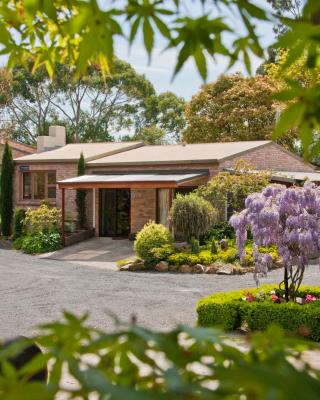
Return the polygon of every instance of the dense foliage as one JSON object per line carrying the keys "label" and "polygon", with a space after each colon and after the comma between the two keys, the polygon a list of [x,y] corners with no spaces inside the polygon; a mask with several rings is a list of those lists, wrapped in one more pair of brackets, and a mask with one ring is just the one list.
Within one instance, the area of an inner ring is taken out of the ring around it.
{"label": "dense foliage", "polygon": [[277,324],[290,333],[307,337],[320,342],[320,302],[319,298],[320,292],[320,287],[306,287],[302,286],[298,294],[306,304],[289,303],[279,301],[285,296],[284,291],[282,291],[272,285],[265,285],[258,289],[245,289],[223,293],[216,293],[200,300],[197,305],[198,321],[201,326],[219,326],[224,329],[229,330],[233,330],[245,327],[251,330],[266,330],[270,324]]}
{"label": "dense foliage", "polygon": [[[5,348],[0,348],[0,396],[14,400],[56,399],[58,393],[63,398],[87,399],[92,397],[120,400],[148,399],[157,400],[178,400],[235,399],[250,398],[261,399],[274,398],[288,400],[303,398],[310,400],[318,400],[320,387],[319,371],[303,361],[303,351],[310,349],[319,349],[318,345],[296,339],[285,338],[282,331],[275,327],[264,333],[255,333],[250,339],[248,351],[243,351],[232,345],[217,329],[180,326],[168,332],[155,332],[137,325],[119,326],[110,334],[86,326],[86,316],[80,318],[65,312],[65,318],[60,322],[49,323],[41,327],[38,335],[33,338],[36,343],[46,351],[21,368],[17,370],[13,367],[12,359],[30,345],[30,340],[22,339]],[[46,367],[50,362],[49,384],[29,380],[32,375]],[[67,369],[71,380],[77,382],[77,385],[61,384],[60,380]]]}
{"label": "dense foliage", "polygon": [[215,224],[210,228],[206,234],[203,239],[205,241],[228,239],[234,239],[235,237],[235,233],[234,229],[230,224],[230,223],[226,221],[222,221]]}
{"label": "dense foliage", "polygon": [[2,165],[0,185],[1,200],[0,204],[1,228],[2,234],[5,236],[10,236],[11,232],[12,219],[13,213],[13,180],[14,166],[11,149],[6,141],[4,149],[2,160]]}
{"label": "dense foliage", "polygon": [[13,239],[16,239],[22,236],[23,236],[23,230],[24,222],[26,211],[25,209],[16,208],[14,209],[13,224]]}
{"label": "dense foliage", "polygon": [[[276,122],[277,108],[273,95],[277,92],[278,88],[276,81],[270,78],[259,75],[255,77],[244,77],[238,74],[233,75],[224,75],[218,78],[215,82],[204,85],[198,93],[192,97],[191,101],[186,105],[186,112],[187,128],[184,132],[184,139],[189,143],[218,142],[240,141],[247,140],[266,140],[271,139]],[[295,136],[290,133],[281,138],[281,143],[290,148],[294,147]]]}
{"label": "dense foliage", "polygon": [[61,216],[61,209],[53,207],[51,208],[44,204],[42,204],[39,208],[35,209],[27,209],[25,216],[24,223],[24,230],[26,234],[31,235],[35,235],[39,233],[51,233],[58,232],[60,228]]}
{"label": "dense foliage", "polygon": [[154,260],[154,256],[151,252],[152,249],[160,247],[163,245],[168,245],[172,244],[173,239],[168,229],[163,225],[150,221],[137,233],[135,242],[134,243],[134,249],[138,256],[144,260],[148,264]]}
{"label": "dense foliage", "polygon": [[245,198],[250,194],[260,191],[270,183],[270,174],[263,171],[255,171],[253,166],[242,162],[238,162],[233,171],[223,171],[214,177],[205,185],[198,188],[196,193],[210,202],[218,211],[220,220],[227,220],[234,211],[241,211],[244,207]]}
{"label": "dense foliage", "polygon": [[5,116],[0,126],[5,129],[11,136],[17,140],[30,143],[35,142],[37,135],[46,135],[50,124],[58,124],[66,126],[68,142],[97,142],[114,140],[119,131],[131,132],[128,138],[133,139],[133,135],[137,138],[148,128],[153,126],[162,132],[165,140],[178,140],[185,124],[183,112],[185,101],[169,91],[157,95],[151,82],[142,75],[137,73],[130,64],[115,58],[112,69],[112,76],[104,76],[99,66],[91,66],[87,71],[86,75],[76,78],[74,68],[69,65],[56,63],[54,77],[51,81],[44,66],[34,71],[32,61],[27,66],[15,65],[11,72],[4,68],[0,69],[0,105],[2,100]]}
{"label": "dense foliage", "polygon": [[[77,218],[77,222],[78,226],[80,229],[84,229],[86,225],[86,197],[87,193],[86,189],[78,189],[76,192],[76,196]],[[84,175],[85,173],[85,162],[84,157],[82,151],[79,159],[77,169],[78,167],[78,176]]]}
{"label": "dense foliage", "polygon": [[260,252],[258,246],[265,246],[276,245],[280,256],[283,260],[284,266],[284,279],[282,283],[284,285],[287,301],[295,299],[303,278],[304,271],[310,258],[319,257],[320,251],[319,237],[320,233],[320,189],[313,184],[306,182],[303,187],[295,187],[287,188],[283,185],[270,185],[261,192],[248,196],[245,203],[246,208],[239,213],[232,216],[230,222],[235,229],[240,257],[241,261],[245,255],[245,248],[248,228],[251,232],[254,244],[255,277],[257,281],[259,276],[267,273],[271,258],[269,253],[264,254]]}
{"label": "dense foliage", "polygon": [[178,194],[176,198],[173,201],[172,207],[170,211],[170,220],[175,233],[183,236],[186,240],[190,241],[192,237],[199,239],[200,236],[206,233],[216,220],[217,216],[217,212],[209,202],[193,193],[185,195]]}
{"label": "dense foliage", "polygon": [[57,250],[61,247],[61,235],[57,232],[53,232],[49,233],[40,232],[32,235],[21,236],[16,239],[13,244],[14,248],[18,250],[22,250],[24,252],[28,254],[38,254],[42,253],[51,252]]}

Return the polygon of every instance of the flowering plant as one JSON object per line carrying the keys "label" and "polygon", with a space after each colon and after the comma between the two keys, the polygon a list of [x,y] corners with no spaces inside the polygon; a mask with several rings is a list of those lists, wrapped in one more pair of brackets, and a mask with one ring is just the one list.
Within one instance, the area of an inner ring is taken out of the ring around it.
{"label": "flowering plant", "polygon": [[232,216],[230,222],[235,230],[240,260],[244,259],[248,228],[250,229],[253,237],[253,255],[255,266],[254,277],[258,285],[260,276],[267,274],[272,258],[270,254],[259,252],[259,246],[266,246],[276,245],[284,264],[284,280],[279,284],[280,290],[284,288],[286,301],[295,300],[297,293],[302,281],[305,268],[310,258],[319,257],[320,251],[320,189],[313,184],[306,182],[303,187],[296,187],[288,188],[283,185],[276,184],[268,186],[260,193],[256,193],[247,197],[244,210]]}

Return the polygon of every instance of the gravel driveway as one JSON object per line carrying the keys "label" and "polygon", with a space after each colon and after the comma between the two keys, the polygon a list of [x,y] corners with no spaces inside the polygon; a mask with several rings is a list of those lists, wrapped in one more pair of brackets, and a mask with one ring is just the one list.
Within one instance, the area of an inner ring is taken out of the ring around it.
{"label": "gravel driveway", "polygon": [[[139,323],[155,329],[168,329],[179,323],[194,325],[196,322],[195,305],[198,299],[213,292],[254,286],[252,275],[238,276],[194,275],[119,272],[57,260],[42,259],[9,250],[0,250],[0,337],[7,338],[22,334],[29,334],[35,331],[35,325],[60,317],[63,309],[79,314],[89,311],[91,324],[102,329],[112,328],[113,322],[106,312],[111,311],[126,322],[134,313]],[[305,283],[320,285],[320,272],[318,266],[312,266],[306,273]],[[265,282],[279,282],[282,272],[278,270],[270,273]]]}

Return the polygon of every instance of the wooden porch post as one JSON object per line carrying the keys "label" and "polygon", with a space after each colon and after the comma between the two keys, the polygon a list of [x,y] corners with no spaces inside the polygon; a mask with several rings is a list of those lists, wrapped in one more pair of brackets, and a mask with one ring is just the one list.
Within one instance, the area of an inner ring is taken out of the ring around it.
{"label": "wooden porch post", "polygon": [[61,189],[62,201],[61,220],[61,231],[62,241],[62,245],[65,246],[65,188],[63,188]]}

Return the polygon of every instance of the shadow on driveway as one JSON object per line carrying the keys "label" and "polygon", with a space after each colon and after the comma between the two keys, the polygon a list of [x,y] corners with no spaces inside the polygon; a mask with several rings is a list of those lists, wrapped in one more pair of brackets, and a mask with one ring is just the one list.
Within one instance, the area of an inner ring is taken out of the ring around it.
{"label": "shadow on driveway", "polygon": [[38,257],[38,258],[72,262],[84,265],[107,269],[116,269],[116,261],[127,258],[134,258],[133,243],[127,239],[115,239],[103,237],[96,237],[76,244],[51,253],[47,253]]}

